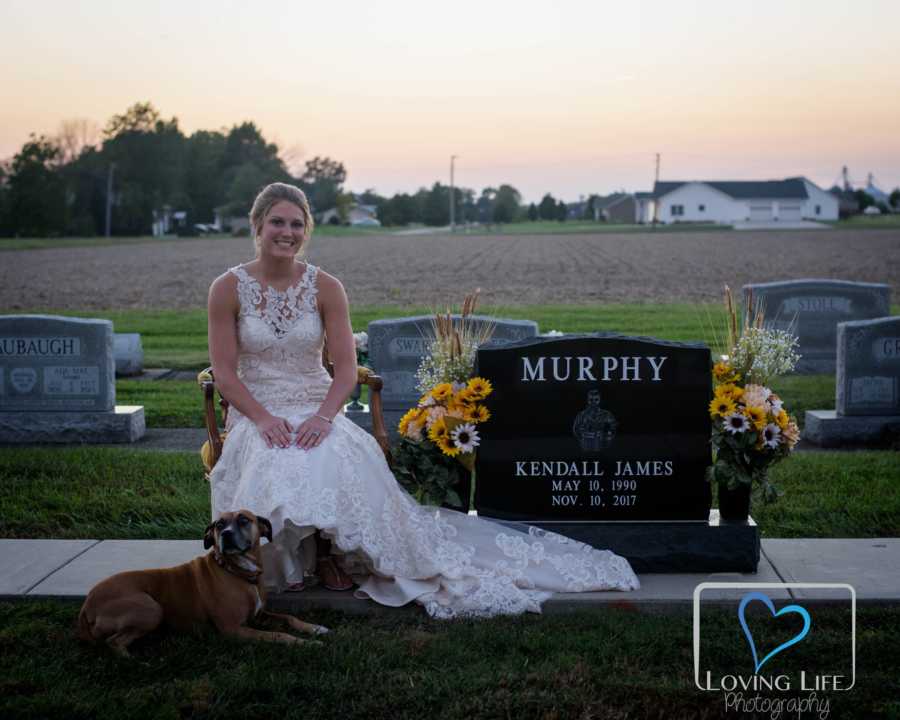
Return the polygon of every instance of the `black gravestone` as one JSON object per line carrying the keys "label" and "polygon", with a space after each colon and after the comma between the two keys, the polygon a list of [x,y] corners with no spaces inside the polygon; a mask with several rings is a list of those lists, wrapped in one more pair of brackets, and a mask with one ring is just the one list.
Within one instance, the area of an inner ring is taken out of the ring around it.
{"label": "black gravestone", "polygon": [[493,417],[479,428],[481,438],[476,467],[476,509],[482,515],[513,520],[548,521],[709,521],[711,498],[704,472],[711,461],[709,403],[711,396],[710,350],[706,346],[615,335],[584,335],[524,341],[502,347],[478,350],[477,375],[489,379],[495,389],[486,402]]}

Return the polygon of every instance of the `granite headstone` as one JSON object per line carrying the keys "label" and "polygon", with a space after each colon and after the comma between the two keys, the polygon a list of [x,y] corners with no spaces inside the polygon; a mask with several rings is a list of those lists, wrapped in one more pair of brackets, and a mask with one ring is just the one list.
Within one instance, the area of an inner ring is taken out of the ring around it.
{"label": "granite headstone", "polygon": [[900,416],[900,315],[872,320],[841,323],[838,327],[837,346],[836,410],[843,415],[889,415]]}
{"label": "granite headstone", "polygon": [[115,405],[115,368],[113,352],[113,326],[109,320],[72,318],[46,315],[0,316],[0,442],[123,442],[137,440],[144,432],[143,407]]}
{"label": "granite headstone", "polygon": [[479,514],[512,520],[601,521],[708,521],[710,516],[710,488],[704,474],[711,460],[709,402],[711,395],[711,356],[708,346],[615,335],[571,335],[559,338],[524,341],[502,347],[479,349],[476,372],[490,381],[495,389],[486,401],[493,418],[479,427],[481,438],[476,464],[476,507]]}
{"label": "granite headstone", "polygon": [[795,371],[799,373],[834,373],[836,369],[837,325],[842,322],[872,319],[889,314],[890,285],[834,280],[809,279],[746,285],[742,289],[745,303],[752,292],[754,308],[762,308],[767,326],[794,332],[798,336],[800,360]]}
{"label": "granite headstone", "polygon": [[827,448],[844,445],[888,445],[900,437],[900,315],[865,321],[857,321],[838,324],[837,336],[837,361],[835,409],[807,410],[803,435],[804,439]]}
{"label": "granite headstone", "polygon": [[144,352],[142,348],[141,337],[139,333],[114,333],[113,344],[115,367],[115,375],[124,377],[140,375],[143,371]]}

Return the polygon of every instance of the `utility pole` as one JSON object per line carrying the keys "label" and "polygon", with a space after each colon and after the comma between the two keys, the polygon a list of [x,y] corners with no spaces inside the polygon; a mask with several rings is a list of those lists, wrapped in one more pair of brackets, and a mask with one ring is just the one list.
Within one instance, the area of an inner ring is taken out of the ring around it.
{"label": "utility pole", "polygon": [[[655,196],[655,190],[659,180],[660,158],[660,153],[656,153],[655,158],[655,171],[654,194]],[[658,222],[658,206],[657,197],[652,197],[653,205],[653,215],[652,226],[654,230]]]}
{"label": "utility pole", "polygon": [[451,233],[455,232],[455,187],[454,182],[455,160],[459,157],[455,155],[451,155],[450,162],[450,229]]}
{"label": "utility pole", "polygon": [[105,234],[108,239],[111,235],[111,217],[112,201],[113,179],[115,167],[115,163],[111,162],[108,171],[106,201],[105,226]]}

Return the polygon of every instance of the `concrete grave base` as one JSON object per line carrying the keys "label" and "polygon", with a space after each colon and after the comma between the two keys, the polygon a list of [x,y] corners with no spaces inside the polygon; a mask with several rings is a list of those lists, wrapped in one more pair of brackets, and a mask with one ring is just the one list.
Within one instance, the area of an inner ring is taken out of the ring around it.
{"label": "concrete grave base", "polygon": [[718,509],[711,509],[708,523],[698,522],[538,522],[527,523],[493,519],[501,524],[520,529],[531,525],[581,541],[599,549],[607,549],[626,558],[636,573],[675,573],[756,572],[760,558],[760,531],[752,517],[743,523],[731,523],[720,521]]}
{"label": "concrete grave base", "polygon": [[134,443],[144,435],[146,428],[143,406],[116,406],[113,411],[99,412],[0,412],[0,444],[34,444],[57,443],[66,444],[93,443]]}
{"label": "concrete grave base", "polygon": [[887,442],[891,435],[900,436],[900,416],[846,416],[838,415],[836,410],[806,410],[804,431],[801,438],[822,447],[838,447],[842,445],[879,445]]}

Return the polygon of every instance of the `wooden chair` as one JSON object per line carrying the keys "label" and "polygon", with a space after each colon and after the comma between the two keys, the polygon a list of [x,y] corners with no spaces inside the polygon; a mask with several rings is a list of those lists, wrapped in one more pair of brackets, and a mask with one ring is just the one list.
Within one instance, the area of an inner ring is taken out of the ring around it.
{"label": "wooden chair", "polygon": [[[203,393],[205,422],[208,435],[208,439],[200,450],[201,458],[206,469],[207,478],[220,457],[226,434],[225,430],[220,430],[215,407],[216,386],[212,368],[209,367],[199,373],[197,379]],[[390,463],[390,443],[384,422],[381,392],[383,385],[382,378],[366,367],[358,367],[357,378],[358,384],[367,386],[369,390],[369,405],[372,421],[372,433]],[[222,425],[226,426],[229,402],[219,393],[219,404],[222,414]],[[327,344],[323,350],[323,365],[333,377],[333,365],[328,357]]]}

